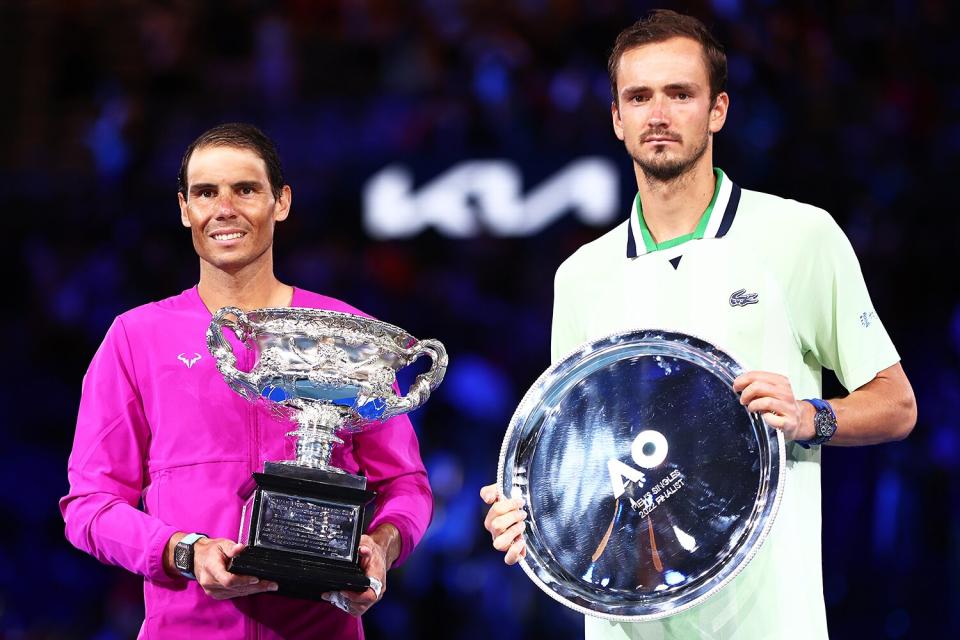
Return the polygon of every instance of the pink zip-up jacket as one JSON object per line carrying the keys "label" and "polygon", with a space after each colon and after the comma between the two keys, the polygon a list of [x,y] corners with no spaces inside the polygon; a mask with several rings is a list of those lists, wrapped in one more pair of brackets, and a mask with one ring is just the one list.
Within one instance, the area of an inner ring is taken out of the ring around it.
{"label": "pink zip-up jacket", "polygon": [[[196,582],[167,575],[161,561],[168,539],[177,531],[205,533],[211,537],[238,538],[244,487],[249,490],[253,471],[261,471],[264,461],[294,459],[291,425],[278,420],[265,408],[246,401],[226,385],[206,347],[205,334],[212,317],[194,287],[177,296],[136,308],[116,318],[85,375],[75,437],[68,465],[69,493],[59,501],[69,542],[101,560],[144,576],[145,617],[140,638],[363,638],[362,622],[324,602],[310,602],[267,593],[218,602],[205,594]],[[403,545],[397,565],[409,555],[428,527],[432,512],[432,496],[412,425],[406,416],[399,416],[346,439],[333,455],[334,464],[352,473],[362,471],[378,496],[369,531],[386,522],[397,527]],[[295,289],[291,306],[364,314],[335,299]],[[227,331],[242,370],[252,369],[253,356]]]}

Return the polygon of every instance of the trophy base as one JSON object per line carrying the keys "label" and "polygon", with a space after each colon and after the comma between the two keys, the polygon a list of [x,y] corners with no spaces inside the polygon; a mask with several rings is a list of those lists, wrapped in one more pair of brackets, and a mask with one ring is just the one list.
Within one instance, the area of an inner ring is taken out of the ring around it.
{"label": "trophy base", "polygon": [[264,465],[264,475],[277,476],[310,481],[315,481],[330,485],[332,487],[343,487],[364,490],[366,486],[366,477],[355,475],[344,472],[334,472],[321,469],[300,466],[291,463],[266,461]]}
{"label": "trophy base", "polygon": [[230,563],[229,572],[241,575],[249,575],[278,582],[280,595],[317,600],[325,592],[341,590],[363,591],[371,584],[359,565],[359,541],[366,524],[366,507],[377,494],[366,490],[365,477],[285,464],[267,462],[263,473],[253,473],[256,489],[244,507],[239,540],[249,546]]}
{"label": "trophy base", "polygon": [[229,572],[242,575],[250,575],[276,582],[279,588],[276,594],[291,597],[314,600],[319,600],[322,593],[341,590],[360,592],[370,587],[370,580],[358,566],[329,563],[322,560],[301,554],[294,554],[261,547],[250,547],[231,561]]}

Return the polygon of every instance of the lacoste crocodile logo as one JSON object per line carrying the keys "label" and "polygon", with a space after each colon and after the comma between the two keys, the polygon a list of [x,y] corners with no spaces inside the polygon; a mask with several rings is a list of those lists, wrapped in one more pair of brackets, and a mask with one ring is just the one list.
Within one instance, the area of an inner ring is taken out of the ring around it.
{"label": "lacoste crocodile logo", "polygon": [[740,307],[752,304],[757,304],[759,300],[759,297],[757,293],[747,293],[745,289],[739,289],[731,294],[729,298],[729,304],[733,307]]}
{"label": "lacoste crocodile logo", "polygon": [[184,363],[188,369],[192,367],[195,363],[201,359],[201,354],[194,352],[194,358],[188,359],[185,357],[185,353],[180,353],[177,357],[180,361]]}

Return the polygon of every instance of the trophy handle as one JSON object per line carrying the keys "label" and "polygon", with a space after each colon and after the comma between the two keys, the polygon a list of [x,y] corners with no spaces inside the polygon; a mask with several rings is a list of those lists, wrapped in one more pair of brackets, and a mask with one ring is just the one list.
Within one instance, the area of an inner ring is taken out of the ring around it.
{"label": "trophy handle", "polygon": [[388,406],[381,419],[385,419],[412,411],[418,408],[427,401],[431,393],[443,380],[448,364],[448,357],[445,347],[439,341],[430,339],[420,341],[405,353],[411,356],[410,364],[426,353],[431,359],[433,365],[428,371],[417,376],[405,396],[394,396],[388,399]]}
{"label": "trophy handle", "polygon": [[[247,317],[242,310],[236,307],[223,307],[216,312],[207,331],[207,346],[216,363],[218,369],[230,386],[236,391],[249,400],[257,399],[256,387],[251,375],[236,368],[237,359],[232,347],[223,334],[224,327],[231,329],[241,342],[245,342],[251,333],[252,326]],[[236,316],[237,322],[226,319],[227,314]]]}

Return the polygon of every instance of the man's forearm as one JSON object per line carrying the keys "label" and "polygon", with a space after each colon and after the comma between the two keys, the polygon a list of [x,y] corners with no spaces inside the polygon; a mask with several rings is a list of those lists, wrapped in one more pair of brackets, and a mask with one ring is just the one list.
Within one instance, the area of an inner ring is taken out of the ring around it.
{"label": "man's forearm", "polygon": [[163,557],[163,567],[165,572],[172,577],[180,577],[180,572],[174,565],[174,554],[176,546],[186,534],[183,532],[177,532],[171,536],[165,547]]}
{"label": "man's forearm", "polygon": [[[872,380],[843,398],[829,400],[837,417],[837,432],[828,444],[843,446],[854,446],[875,444],[903,439],[909,435],[916,422],[917,411],[915,397],[911,386],[899,363],[882,371]],[[804,421],[812,425],[814,409],[808,402],[804,408]]]}

